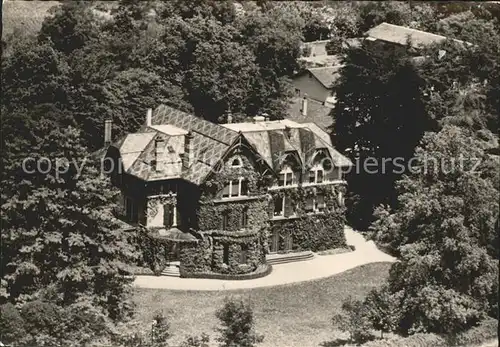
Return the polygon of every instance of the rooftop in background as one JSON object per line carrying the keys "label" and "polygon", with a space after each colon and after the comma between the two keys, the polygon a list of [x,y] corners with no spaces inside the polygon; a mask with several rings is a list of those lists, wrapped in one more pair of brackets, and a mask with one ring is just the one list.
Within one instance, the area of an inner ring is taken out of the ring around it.
{"label": "rooftop in background", "polygon": [[292,99],[288,109],[287,116],[288,119],[298,123],[314,123],[318,126],[325,131],[328,131],[328,128],[332,125],[333,121],[332,117],[329,115],[333,108],[323,105],[322,103],[315,101],[311,99],[308,99],[307,112],[306,116],[302,115],[302,98],[296,98]]}
{"label": "rooftop in background", "polygon": [[[427,32],[387,23],[385,22],[371,29],[365,34],[368,40],[379,40],[401,45],[406,45],[409,37],[411,39],[412,47],[417,48],[424,46],[442,42],[448,39],[447,37]],[[459,43],[465,43],[464,41],[454,40]]]}
{"label": "rooftop in background", "polygon": [[305,69],[310,73],[326,88],[330,89],[339,76],[339,70],[343,67],[340,65],[340,61],[337,57],[337,64],[333,66],[319,67],[315,68],[311,68]]}

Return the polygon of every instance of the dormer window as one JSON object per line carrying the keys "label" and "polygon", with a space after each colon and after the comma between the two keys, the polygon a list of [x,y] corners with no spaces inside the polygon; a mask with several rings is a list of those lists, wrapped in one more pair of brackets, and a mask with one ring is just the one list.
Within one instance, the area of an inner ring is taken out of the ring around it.
{"label": "dormer window", "polygon": [[320,165],[315,165],[309,172],[309,183],[315,184],[320,183],[322,183],[324,178],[324,171],[322,166]]}
{"label": "dormer window", "polygon": [[238,158],[234,158],[231,164],[231,167],[234,168],[241,168],[243,166],[241,158],[237,157]]}
{"label": "dormer window", "polygon": [[279,176],[278,185],[281,186],[291,186],[295,183],[295,179],[293,170],[288,166],[285,166],[283,170],[280,172]]}

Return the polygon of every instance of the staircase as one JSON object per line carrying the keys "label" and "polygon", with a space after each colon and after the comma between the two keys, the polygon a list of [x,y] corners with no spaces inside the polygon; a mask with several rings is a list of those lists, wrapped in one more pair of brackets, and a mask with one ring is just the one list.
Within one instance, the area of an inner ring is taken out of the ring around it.
{"label": "staircase", "polygon": [[304,261],[309,260],[314,258],[314,253],[311,251],[303,251],[305,252],[300,252],[281,254],[270,254],[266,255],[266,259],[268,264],[272,265],[289,263],[293,262]]}
{"label": "staircase", "polygon": [[162,271],[161,275],[163,276],[176,277],[180,277],[179,262],[172,262]]}

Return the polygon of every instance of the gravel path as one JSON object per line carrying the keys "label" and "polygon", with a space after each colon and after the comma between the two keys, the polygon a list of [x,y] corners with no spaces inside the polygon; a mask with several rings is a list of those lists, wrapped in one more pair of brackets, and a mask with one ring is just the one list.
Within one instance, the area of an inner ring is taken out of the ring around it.
{"label": "gravel path", "polygon": [[137,276],[134,282],[134,286],[142,288],[147,288],[177,290],[197,290],[214,291],[253,288],[273,286],[300,282],[318,279],[328,277],[365,264],[377,262],[394,262],[395,258],[384,253],[378,249],[372,241],[366,241],[361,234],[354,231],[350,228],[346,226],[345,233],[347,244],[355,246],[355,251],[336,255],[316,255],[313,259],[306,261],[285,264],[273,265],[273,271],[267,276],[262,278],[250,280],[238,280],[190,279],[162,276]]}

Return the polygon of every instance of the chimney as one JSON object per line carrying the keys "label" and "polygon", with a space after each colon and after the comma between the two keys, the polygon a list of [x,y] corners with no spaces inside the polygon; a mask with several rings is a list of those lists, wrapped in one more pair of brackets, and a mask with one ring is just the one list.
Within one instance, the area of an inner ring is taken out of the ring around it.
{"label": "chimney", "polygon": [[190,132],[184,136],[185,140],[184,153],[182,160],[182,164],[184,169],[188,169],[194,162],[194,154],[193,141],[193,137],[194,137],[191,131]]}
{"label": "chimney", "polygon": [[163,165],[165,158],[165,148],[166,148],[164,139],[160,137],[159,137],[155,139],[155,157],[154,161],[155,171],[162,171],[163,169]]}
{"label": "chimney", "polygon": [[107,119],[105,120],[104,129],[104,145],[107,146],[111,144],[112,125],[112,121],[111,119]]}
{"label": "chimney", "polygon": [[152,124],[152,109],[150,108],[148,108],[146,118],[146,126],[150,127]]}
{"label": "chimney", "polygon": [[302,116],[307,116],[307,109],[308,105],[307,94],[305,94],[302,101],[302,109],[301,107]]}

